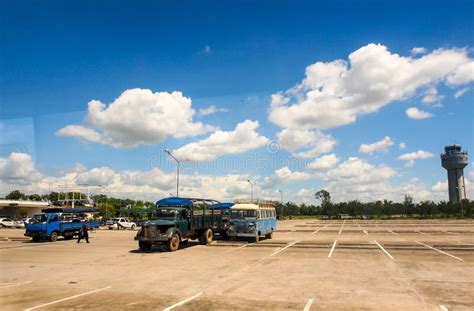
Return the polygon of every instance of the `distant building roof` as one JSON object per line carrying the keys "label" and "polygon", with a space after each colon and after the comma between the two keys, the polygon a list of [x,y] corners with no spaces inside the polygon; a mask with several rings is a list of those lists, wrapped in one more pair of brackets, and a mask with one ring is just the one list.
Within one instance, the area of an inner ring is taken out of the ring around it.
{"label": "distant building roof", "polygon": [[16,200],[10,200],[0,199],[0,207],[16,206],[21,207],[46,207],[50,206],[50,202],[38,201]]}

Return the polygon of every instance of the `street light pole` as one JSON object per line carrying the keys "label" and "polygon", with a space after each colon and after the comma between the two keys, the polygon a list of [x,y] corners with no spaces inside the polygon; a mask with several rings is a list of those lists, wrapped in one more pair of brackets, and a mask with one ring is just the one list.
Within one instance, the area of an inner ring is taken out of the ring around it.
{"label": "street light pole", "polygon": [[176,197],[179,197],[179,181],[180,167],[180,163],[184,162],[189,161],[189,159],[181,160],[179,160],[175,157],[174,157],[170,151],[171,150],[165,149],[164,151],[171,157],[176,161],[177,167],[177,180],[176,193]]}
{"label": "street light pole", "polygon": [[251,186],[251,201],[253,204],[253,182],[252,184],[251,180],[248,179],[247,182],[249,182]]}

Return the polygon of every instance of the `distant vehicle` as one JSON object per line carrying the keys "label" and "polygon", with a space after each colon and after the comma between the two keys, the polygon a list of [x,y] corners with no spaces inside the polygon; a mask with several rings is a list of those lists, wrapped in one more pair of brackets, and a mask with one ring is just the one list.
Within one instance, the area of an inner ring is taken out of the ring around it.
{"label": "distant vehicle", "polygon": [[0,227],[4,227],[13,228],[15,224],[14,225],[14,221],[11,218],[7,217],[2,217],[4,218],[0,218]]}
{"label": "distant vehicle", "polygon": [[170,251],[174,251],[178,250],[181,243],[185,242],[189,239],[194,240],[199,238],[199,243],[203,245],[212,243],[213,237],[213,230],[218,231],[222,230],[222,210],[216,207],[220,202],[213,200],[206,199],[184,198],[171,197],[160,200],[156,202],[156,209],[149,216],[149,220],[145,222],[134,239],[138,241],[139,247],[142,251],[147,251],[151,249],[152,245],[160,244],[165,246]]}
{"label": "distant vehicle", "polygon": [[107,227],[108,225],[109,230],[116,229],[130,229],[134,230],[137,226],[135,222],[129,221],[128,219],[124,218],[112,218],[106,222]]}
{"label": "distant vehicle", "polygon": [[271,239],[274,231],[276,228],[276,211],[273,202],[262,202],[258,204],[242,203],[233,205],[230,209],[230,218],[229,227],[227,233],[230,238],[241,238],[239,237],[249,238],[254,242],[258,242],[261,236],[265,236],[265,238]]}
{"label": "distant vehicle", "polygon": [[351,215],[347,214],[340,214],[340,219],[352,219],[353,217]]}
{"label": "distant vehicle", "polygon": [[323,220],[327,220],[330,218],[326,215],[324,215],[320,218]]}
{"label": "distant vehicle", "polygon": [[17,221],[15,221],[15,228],[25,228],[25,224],[29,222],[32,219],[28,217],[25,218],[23,218]]}
{"label": "distant vehicle", "polygon": [[42,209],[43,213],[37,214],[25,225],[26,229],[25,236],[32,237],[33,241],[37,242],[43,239],[47,239],[53,242],[57,241],[58,237],[62,236],[67,240],[71,239],[78,234],[83,225],[86,224],[90,229],[99,228],[99,221],[86,221],[81,215],[88,213],[98,213],[98,209],[84,208],[49,208],[47,209]]}

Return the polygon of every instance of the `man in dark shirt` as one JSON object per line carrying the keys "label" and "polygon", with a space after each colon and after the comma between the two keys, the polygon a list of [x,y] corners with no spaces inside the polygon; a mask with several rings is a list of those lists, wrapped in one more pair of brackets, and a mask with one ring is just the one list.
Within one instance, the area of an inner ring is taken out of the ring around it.
{"label": "man in dark shirt", "polygon": [[80,243],[81,239],[85,239],[88,244],[89,242],[88,237],[89,239],[88,232],[88,228],[86,224],[84,224],[79,232],[78,240],[77,243]]}

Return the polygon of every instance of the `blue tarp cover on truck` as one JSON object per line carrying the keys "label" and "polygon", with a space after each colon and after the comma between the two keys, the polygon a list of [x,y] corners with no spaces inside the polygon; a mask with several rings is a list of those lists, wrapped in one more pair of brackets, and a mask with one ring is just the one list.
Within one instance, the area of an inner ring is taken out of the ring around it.
{"label": "blue tarp cover on truck", "polygon": [[224,202],[222,203],[218,203],[213,205],[212,207],[218,209],[228,209],[232,207],[235,203],[229,202]]}
{"label": "blue tarp cover on truck", "polygon": [[212,207],[217,206],[223,204],[220,202],[215,200],[209,199],[189,198],[169,197],[157,201],[155,206],[173,206],[186,207],[190,207],[195,203],[204,203],[209,205]]}
{"label": "blue tarp cover on truck", "polygon": [[192,202],[190,199],[173,197],[168,197],[170,198],[165,198],[157,201],[156,204],[158,206],[178,206],[191,207],[193,203]]}
{"label": "blue tarp cover on truck", "polygon": [[53,207],[55,208],[50,208],[42,209],[42,212],[45,213],[91,213],[99,213],[99,211],[98,209],[90,208],[69,208]]}

